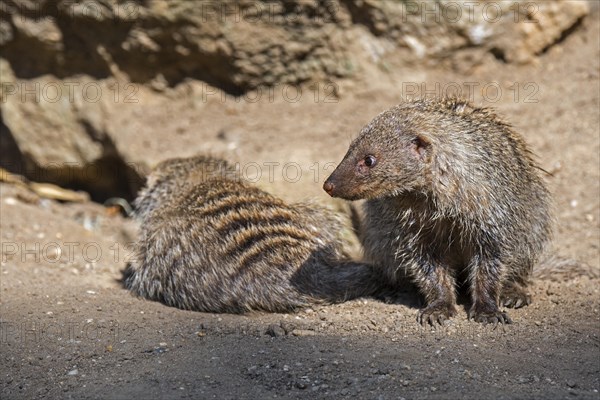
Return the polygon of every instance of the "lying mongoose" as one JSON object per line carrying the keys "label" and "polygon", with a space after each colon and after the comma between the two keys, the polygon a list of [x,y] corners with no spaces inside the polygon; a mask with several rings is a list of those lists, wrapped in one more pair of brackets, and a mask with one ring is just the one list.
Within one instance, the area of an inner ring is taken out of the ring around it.
{"label": "lying mongoose", "polygon": [[286,312],[317,303],[334,303],[374,293],[378,286],[371,266],[352,262],[343,250],[343,241],[338,237],[343,226],[334,213],[309,204],[289,204],[243,181],[233,166],[220,159],[200,156],[190,158],[169,160],[159,165],[149,177],[147,185],[136,201],[136,215],[141,225],[135,256],[125,272],[125,285],[137,295],[183,309],[211,312],[241,313],[252,311]]}
{"label": "lying mongoose", "polygon": [[531,299],[527,289],[532,268],[551,235],[551,223],[549,194],[540,176],[540,171],[522,137],[492,111],[457,99],[409,101],[382,113],[366,126],[352,143],[344,158],[324,184],[324,190],[332,196],[350,200],[367,199],[364,205],[364,219],[360,234],[367,261],[376,264],[392,283],[399,283],[404,273],[412,278],[424,296],[428,305],[417,316],[420,323],[442,323],[456,314],[456,281],[462,277],[468,284],[472,299],[469,318],[480,322],[511,323],[510,317],[499,306],[519,307],[529,304]]}

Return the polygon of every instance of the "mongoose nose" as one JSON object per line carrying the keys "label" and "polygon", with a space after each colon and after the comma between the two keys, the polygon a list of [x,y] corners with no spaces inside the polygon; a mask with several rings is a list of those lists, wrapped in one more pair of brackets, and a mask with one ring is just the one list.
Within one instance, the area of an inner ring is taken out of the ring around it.
{"label": "mongoose nose", "polygon": [[335,189],[335,185],[331,182],[330,181],[326,181],[323,186],[323,188],[331,197],[334,189]]}

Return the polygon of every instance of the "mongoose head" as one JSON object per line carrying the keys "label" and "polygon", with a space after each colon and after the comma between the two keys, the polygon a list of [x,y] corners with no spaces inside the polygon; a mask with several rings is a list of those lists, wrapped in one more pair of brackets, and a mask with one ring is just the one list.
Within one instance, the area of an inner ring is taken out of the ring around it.
{"label": "mongoose head", "polygon": [[347,153],[341,162],[323,185],[324,190],[333,197],[338,197],[349,200],[368,199],[398,195],[402,193],[422,190],[425,185],[425,170],[431,158],[432,138],[427,135],[429,124],[417,114],[400,105],[382,113],[362,129],[358,137],[352,142]]}

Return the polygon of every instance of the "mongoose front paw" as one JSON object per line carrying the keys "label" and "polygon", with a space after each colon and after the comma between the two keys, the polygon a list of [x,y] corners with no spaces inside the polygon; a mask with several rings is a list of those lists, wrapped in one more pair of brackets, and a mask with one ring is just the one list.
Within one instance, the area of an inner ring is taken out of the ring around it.
{"label": "mongoose front paw", "polygon": [[449,320],[452,317],[456,314],[456,310],[453,304],[449,304],[444,302],[434,302],[419,312],[417,318],[417,322],[424,326],[428,323],[433,326],[437,324],[443,325],[445,321]]}
{"label": "mongoose front paw", "polygon": [[497,309],[490,311],[486,310],[480,311],[476,310],[474,306],[469,313],[469,320],[473,320],[480,323],[486,324],[490,323],[496,325],[499,323],[504,324],[511,324],[512,321],[506,312],[501,311]]}
{"label": "mongoose front paw", "polygon": [[520,308],[531,304],[532,300],[530,294],[523,287],[516,285],[511,285],[503,289],[502,294],[500,298],[500,304],[506,307],[513,308]]}

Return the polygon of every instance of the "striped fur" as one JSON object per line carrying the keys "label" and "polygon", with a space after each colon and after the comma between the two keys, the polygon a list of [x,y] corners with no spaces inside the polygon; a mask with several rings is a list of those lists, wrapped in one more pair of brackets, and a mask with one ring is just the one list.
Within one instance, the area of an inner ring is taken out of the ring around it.
{"label": "striped fur", "polygon": [[183,309],[212,312],[242,313],[254,310],[284,312],[317,303],[330,303],[373,294],[378,286],[370,266],[352,262],[345,253],[339,235],[342,226],[336,215],[309,204],[289,204],[237,178],[233,167],[222,160],[199,156],[190,158],[170,160],[159,165],[149,178],[147,187],[141,192],[136,202],[140,231],[136,255],[126,271],[125,285],[137,295]]}

